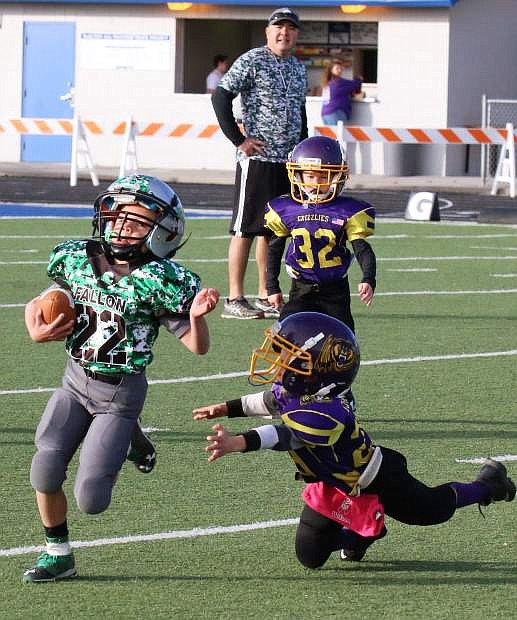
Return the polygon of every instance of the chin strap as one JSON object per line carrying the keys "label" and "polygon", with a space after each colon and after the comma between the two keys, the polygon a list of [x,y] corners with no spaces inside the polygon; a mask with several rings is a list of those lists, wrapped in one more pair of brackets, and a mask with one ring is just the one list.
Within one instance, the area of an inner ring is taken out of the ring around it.
{"label": "chin strap", "polygon": [[332,183],[329,188],[329,190],[324,194],[319,193],[321,192],[316,191],[316,193],[311,192],[306,190],[303,185],[300,185],[300,189],[302,194],[303,194],[308,198],[307,203],[311,204],[313,203],[317,203],[328,198],[330,195],[334,194],[334,198],[337,194],[337,183]]}

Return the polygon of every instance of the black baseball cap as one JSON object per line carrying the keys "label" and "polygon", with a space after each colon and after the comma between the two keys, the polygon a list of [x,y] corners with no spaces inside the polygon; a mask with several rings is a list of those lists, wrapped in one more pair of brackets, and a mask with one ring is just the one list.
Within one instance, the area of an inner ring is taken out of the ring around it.
{"label": "black baseball cap", "polygon": [[300,28],[300,20],[298,15],[294,11],[287,7],[285,7],[276,9],[269,17],[268,20],[268,26],[277,24],[283,21],[287,21],[293,24],[296,28]]}

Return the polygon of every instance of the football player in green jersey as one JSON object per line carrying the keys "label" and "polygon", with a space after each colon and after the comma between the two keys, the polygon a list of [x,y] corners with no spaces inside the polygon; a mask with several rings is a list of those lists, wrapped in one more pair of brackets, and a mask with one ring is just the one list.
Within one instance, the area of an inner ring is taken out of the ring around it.
{"label": "football player in green jersey", "polygon": [[37,343],[65,339],[69,357],[61,386],[51,396],[37,429],[30,477],[45,532],[46,548],[35,565],[24,573],[24,582],[44,582],[76,576],[75,562],[68,536],[67,501],[62,487],[70,460],[81,445],[80,460],[75,480],[74,493],[79,509],[88,514],[102,513],[109,506],[114,485],[132,442],[145,437],[137,425],[147,392],[146,367],[152,360],[152,348],[161,325],[178,337],[189,350],[204,355],[209,349],[209,332],[204,316],[213,310],[219,299],[218,291],[211,288],[200,289],[200,278],[171,259],[182,243],[185,221],[181,202],[172,188],[155,177],[134,175],[116,180],[94,202],[93,239],[65,241],[53,250],[47,270],[55,285],[70,290],[75,300],[76,320],[67,323],[63,314],[47,326],[34,299],[26,305],[25,320],[30,337]]}

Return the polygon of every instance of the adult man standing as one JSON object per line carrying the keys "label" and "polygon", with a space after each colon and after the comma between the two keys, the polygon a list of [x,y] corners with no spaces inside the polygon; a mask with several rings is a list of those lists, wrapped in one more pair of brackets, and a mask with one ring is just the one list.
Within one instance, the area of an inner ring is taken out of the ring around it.
{"label": "adult man standing", "polygon": [[[298,15],[289,8],[278,8],[270,15],[266,29],[266,46],[247,51],[239,57],[222,79],[212,96],[213,106],[223,133],[237,148],[237,162],[234,207],[230,231],[232,235],[228,255],[229,293],[222,314],[223,318],[255,319],[278,315],[278,310],[268,304],[265,273],[269,232],[264,227],[265,204],[272,198],[291,191],[285,164],[289,153],[299,141],[307,136],[307,123],[305,107],[307,77],[304,65],[292,55],[298,37],[300,22]],[[244,296],[244,279],[251,245],[256,236],[256,257],[259,276],[257,308],[253,308]],[[243,135],[232,113],[232,99],[241,94]]]}

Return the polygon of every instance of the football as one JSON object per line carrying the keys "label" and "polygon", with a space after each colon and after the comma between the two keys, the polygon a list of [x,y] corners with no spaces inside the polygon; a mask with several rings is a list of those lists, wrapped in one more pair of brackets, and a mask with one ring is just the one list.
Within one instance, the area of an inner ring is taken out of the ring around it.
{"label": "football", "polygon": [[37,300],[38,306],[42,311],[43,320],[48,324],[52,323],[60,314],[64,314],[67,322],[76,318],[74,299],[71,293],[64,289],[51,288],[41,293]]}

